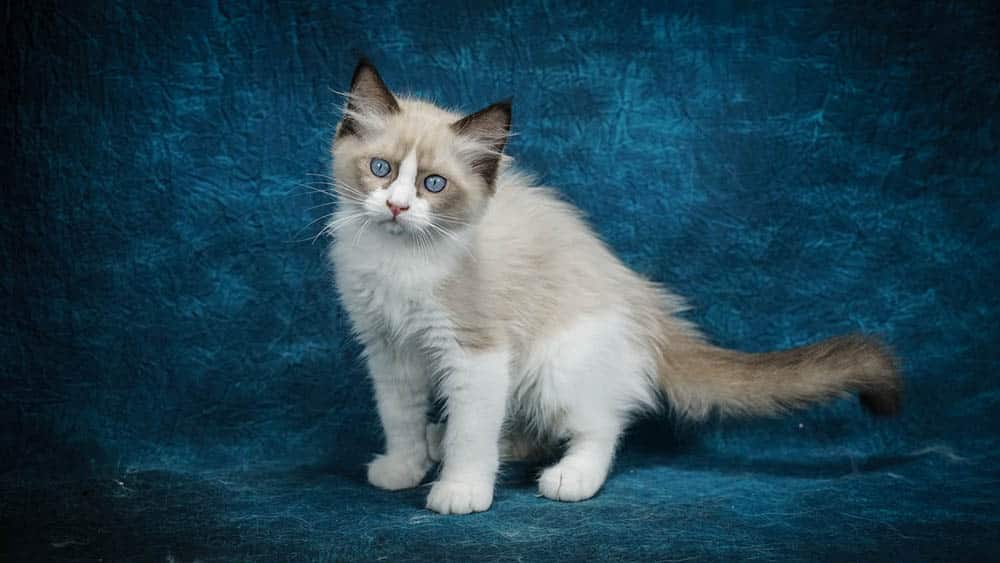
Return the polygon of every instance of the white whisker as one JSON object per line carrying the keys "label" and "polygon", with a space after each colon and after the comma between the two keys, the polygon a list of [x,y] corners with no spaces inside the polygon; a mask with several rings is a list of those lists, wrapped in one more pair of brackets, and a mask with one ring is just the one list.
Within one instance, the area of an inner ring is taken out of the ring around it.
{"label": "white whisker", "polygon": [[369,224],[371,220],[370,218],[367,218],[361,226],[355,236],[352,242],[352,248],[355,247],[365,229]]}
{"label": "white whisker", "polygon": [[335,235],[340,230],[354,222],[365,217],[364,213],[357,213],[336,219],[327,224],[313,240],[313,242],[324,234]]}

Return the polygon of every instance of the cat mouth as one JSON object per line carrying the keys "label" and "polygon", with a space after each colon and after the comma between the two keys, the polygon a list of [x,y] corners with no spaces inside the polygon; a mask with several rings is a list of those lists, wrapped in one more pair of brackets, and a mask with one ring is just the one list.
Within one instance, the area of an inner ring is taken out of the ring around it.
{"label": "cat mouth", "polygon": [[408,229],[401,223],[393,218],[382,220],[381,224],[383,225],[385,230],[391,234],[396,235],[400,234]]}

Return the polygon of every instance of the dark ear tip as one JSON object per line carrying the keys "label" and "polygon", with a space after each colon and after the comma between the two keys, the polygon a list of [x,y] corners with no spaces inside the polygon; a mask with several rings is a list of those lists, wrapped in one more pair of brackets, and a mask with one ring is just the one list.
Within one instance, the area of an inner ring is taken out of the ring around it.
{"label": "dark ear tip", "polygon": [[496,103],[492,105],[501,111],[504,115],[506,119],[507,123],[507,128],[509,129],[512,118],[512,97],[509,97]]}
{"label": "dark ear tip", "polygon": [[363,74],[368,73],[374,74],[375,76],[379,76],[377,70],[374,65],[365,55],[360,55],[352,77],[352,87],[356,84],[358,80]]}
{"label": "dark ear tip", "polygon": [[512,112],[512,101],[513,101],[512,97],[509,97],[496,103],[495,106],[505,112],[509,117]]}

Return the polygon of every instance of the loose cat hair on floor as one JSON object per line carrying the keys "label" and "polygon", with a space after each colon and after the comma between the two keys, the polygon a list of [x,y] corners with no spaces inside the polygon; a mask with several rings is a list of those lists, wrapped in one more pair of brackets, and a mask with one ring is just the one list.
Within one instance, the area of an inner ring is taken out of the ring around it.
{"label": "loose cat hair on floor", "polygon": [[[790,350],[753,355],[712,346],[693,325],[678,316],[686,307],[681,299],[627,268],[582,220],[578,211],[515,167],[504,151],[511,125],[511,102],[498,102],[466,117],[414,98],[393,95],[369,61],[359,61],[332,149],[338,208],[324,230],[333,237],[329,253],[341,299],[364,349],[385,434],[385,452],[368,465],[369,483],[388,491],[416,487],[438,459],[442,466],[427,499],[427,507],[439,513],[461,514],[486,510],[492,504],[495,479],[501,456],[522,458],[556,443],[566,448],[561,460],[540,473],[539,493],[562,502],[591,498],[605,482],[620,434],[634,417],[668,407],[683,418],[700,419],[710,415],[769,415],[857,392],[864,408],[877,415],[895,414],[901,402],[902,383],[889,350],[874,338],[854,334]],[[435,398],[444,402],[446,424],[429,424],[428,413]]]}

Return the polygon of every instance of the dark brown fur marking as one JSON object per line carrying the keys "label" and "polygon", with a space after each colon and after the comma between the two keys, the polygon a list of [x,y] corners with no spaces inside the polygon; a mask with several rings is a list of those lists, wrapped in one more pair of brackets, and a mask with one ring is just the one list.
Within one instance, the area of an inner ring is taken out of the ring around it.
{"label": "dark brown fur marking", "polygon": [[[397,101],[372,64],[366,58],[362,57],[356,67],[352,79],[348,109],[352,111],[359,111],[355,100],[364,99],[386,113],[396,113],[400,111],[400,107]],[[357,135],[359,131],[359,126],[350,116],[346,115],[337,131],[337,138],[349,135]]]}
{"label": "dark brown fur marking", "polygon": [[471,136],[489,143],[494,152],[485,154],[471,163],[472,168],[483,178],[491,191],[495,188],[494,183],[499,166],[500,156],[506,144],[511,125],[511,100],[507,99],[493,104],[481,110],[467,116],[452,124],[452,129],[458,134]]}

